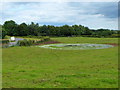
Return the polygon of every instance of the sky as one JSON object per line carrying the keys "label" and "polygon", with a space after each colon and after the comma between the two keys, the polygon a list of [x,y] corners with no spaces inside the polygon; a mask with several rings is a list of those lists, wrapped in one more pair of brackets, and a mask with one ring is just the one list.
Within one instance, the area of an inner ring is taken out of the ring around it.
{"label": "sky", "polygon": [[75,25],[73,24],[82,25],[88,27],[91,29],[97,29],[101,28],[117,30],[118,28],[118,2],[3,2],[1,3],[0,4],[0,12],[0,18],[2,18],[2,20],[0,20],[0,24],[2,24],[6,21],[11,20],[13,20],[18,24],[25,22],[25,23],[29,24],[32,22],[39,23],[39,25],[52,25],[59,26],[67,24],[70,25]]}

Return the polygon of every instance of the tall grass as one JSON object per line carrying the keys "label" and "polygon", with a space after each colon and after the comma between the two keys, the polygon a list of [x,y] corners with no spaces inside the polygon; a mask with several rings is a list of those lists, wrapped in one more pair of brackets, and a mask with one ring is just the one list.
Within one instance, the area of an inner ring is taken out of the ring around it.
{"label": "tall grass", "polygon": [[19,40],[17,43],[18,46],[29,46],[33,45],[44,42],[49,41],[51,39],[49,37],[45,37],[41,39],[29,39]]}
{"label": "tall grass", "polygon": [[36,43],[35,42],[34,40],[28,40],[24,39],[26,40],[19,40],[17,43],[18,46],[30,46]]}

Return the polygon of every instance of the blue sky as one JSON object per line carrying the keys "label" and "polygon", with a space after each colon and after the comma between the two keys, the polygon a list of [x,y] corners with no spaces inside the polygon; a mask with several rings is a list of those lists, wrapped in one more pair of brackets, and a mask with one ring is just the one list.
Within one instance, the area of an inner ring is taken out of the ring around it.
{"label": "blue sky", "polygon": [[66,24],[71,25],[77,24],[78,25],[83,25],[88,27],[92,29],[104,28],[113,29],[118,29],[118,3],[116,2],[13,2],[4,2],[6,3],[1,3],[2,7],[3,8],[0,8],[2,14],[0,14],[0,17],[2,17],[2,21],[0,21],[0,24],[2,24],[7,20],[13,20],[17,23],[19,24],[24,22],[28,24],[29,24],[32,22],[38,23],[41,25],[45,25],[43,24],[50,25],[62,25]]}

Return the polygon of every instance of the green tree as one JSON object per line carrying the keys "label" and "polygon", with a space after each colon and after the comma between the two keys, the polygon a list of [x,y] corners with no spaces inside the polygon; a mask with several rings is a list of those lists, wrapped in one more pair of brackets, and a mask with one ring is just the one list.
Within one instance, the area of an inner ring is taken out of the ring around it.
{"label": "green tree", "polygon": [[29,31],[28,32],[28,27],[26,23],[21,23],[23,24],[18,25],[17,30],[17,35],[20,36],[27,36]]}
{"label": "green tree", "polygon": [[39,25],[37,22],[36,24],[33,22],[32,21],[30,25],[28,25],[29,34],[28,32],[29,35],[38,36],[40,35],[39,30],[40,30]]}
{"label": "green tree", "polygon": [[74,35],[81,35],[82,30],[81,29],[81,25],[72,25],[74,31]]}
{"label": "green tree", "polygon": [[3,27],[5,30],[7,34],[8,35],[12,36],[16,35],[16,31],[17,33],[16,29],[17,31],[16,27],[17,29],[17,23],[16,25],[15,21],[11,20],[10,21],[6,21],[3,25]]}
{"label": "green tree", "polygon": [[61,25],[60,32],[63,36],[72,36],[73,34],[73,28],[71,26],[67,25],[63,25],[62,27]]}
{"label": "green tree", "polygon": [[0,26],[0,39],[4,39],[6,35],[6,32],[4,28],[3,29],[1,24]]}
{"label": "green tree", "polygon": [[48,27],[45,25],[42,26],[41,25],[39,31],[40,29],[39,33],[40,32],[42,36],[46,36],[49,35]]}

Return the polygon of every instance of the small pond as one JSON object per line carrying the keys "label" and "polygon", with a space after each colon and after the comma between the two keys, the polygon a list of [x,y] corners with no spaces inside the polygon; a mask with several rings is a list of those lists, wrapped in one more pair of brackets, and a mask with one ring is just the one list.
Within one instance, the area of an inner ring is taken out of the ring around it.
{"label": "small pond", "polygon": [[113,45],[103,44],[51,44],[47,45],[43,45],[38,47],[53,49],[57,49],[70,50],[79,50],[92,49],[101,49],[113,47]]}

